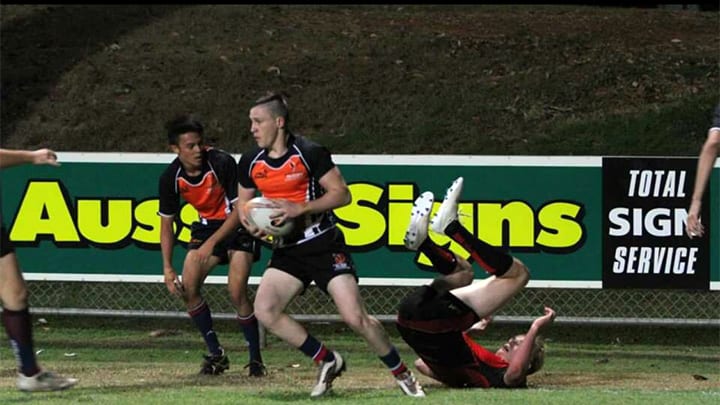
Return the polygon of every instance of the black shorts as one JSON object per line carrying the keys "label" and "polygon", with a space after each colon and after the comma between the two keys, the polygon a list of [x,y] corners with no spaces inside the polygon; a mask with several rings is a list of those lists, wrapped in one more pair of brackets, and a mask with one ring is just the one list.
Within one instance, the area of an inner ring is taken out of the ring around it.
{"label": "black shorts", "polygon": [[400,304],[396,326],[403,340],[421,357],[433,363],[447,366],[456,367],[473,364],[475,360],[471,351],[466,344],[462,333],[480,319],[472,309],[448,291],[440,292],[429,286],[422,286],[410,293]]}
{"label": "black shorts", "polygon": [[416,289],[403,299],[399,306],[398,321],[403,322],[412,327],[432,333],[455,331],[463,332],[480,319],[472,308],[468,307],[465,303],[455,296],[449,291],[439,292],[429,285],[425,285]]}
{"label": "black shorts", "polygon": [[9,239],[9,236],[4,226],[0,224],[0,257],[3,257],[10,253],[13,253],[15,250],[13,245]]}
{"label": "black shorts", "polygon": [[351,274],[358,279],[353,261],[345,243],[344,236],[340,230],[335,227],[323,234],[304,243],[274,250],[268,267],[272,267],[287,273],[300,280],[306,289],[313,280],[323,292],[327,293],[327,285],[333,277],[343,274]]}
{"label": "black shorts", "polygon": [[[236,232],[230,235],[224,240],[214,246],[212,255],[220,258],[220,264],[227,264],[229,261],[228,251],[231,250],[245,251],[253,254],[253,262],[259,261],[260,255],[260,245],[259,241],[246,231],[244,227],[239,227]],[[194,222],[191,226],[191,239],[187,246],[189,250],[194,249],[198,249],[202,244],[206,240],[216,231],[221,227],[224,221],[220,220],[210,220],[205,224],[198,222]]]}

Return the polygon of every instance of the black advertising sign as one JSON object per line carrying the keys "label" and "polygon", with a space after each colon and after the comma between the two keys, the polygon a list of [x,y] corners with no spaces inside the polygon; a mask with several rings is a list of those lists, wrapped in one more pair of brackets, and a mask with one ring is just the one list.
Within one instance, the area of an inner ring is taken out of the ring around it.
{"label": "black advertising sign", "polygon": [[[687,158],[676,158],[608,157],[603,159],[602,167],[603,177],[603,288],[641,288],[710,290],[710,226],[705,226],[705,235],[701,238],[690,239],[686,234],[685,223],[693,189],[697,159]],[[709,190],[705,191],[701,214],[702,222],[710,225]]]}

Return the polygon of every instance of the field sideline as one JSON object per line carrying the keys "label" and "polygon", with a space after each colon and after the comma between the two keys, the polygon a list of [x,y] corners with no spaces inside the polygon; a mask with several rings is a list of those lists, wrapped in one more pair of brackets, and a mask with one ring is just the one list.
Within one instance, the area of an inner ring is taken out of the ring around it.
{"label": "field sideline", "polygon": [[[268,337],[268,345],[263,354],[270,373],[266,378],[258,379],[248,377],[243,367],[247,359],[245,344],[232,321],[216,321],[218,334],[230,357],[231,369],[223,375],[216,377],[196,376],[204,346],[188,320],[87,318],[81,317],[45,317],[47,322],[35,326],[36,347],[41,364],[49,369],[79,378],[78,386],[65,392],[25,394],[14,390],[14,360],[7,345],[0,353],[0,403],[66,403],[141,404],[310,403],[309,393],[315,377],[315,366],[295,350],[273,337]],[[530,390],[450,390],[420,375],[429,396],[423,400],[404,397],[380,362],[369,350],[363,341],[340,324],[307,324],[310,331],[344,355],[348,362],[348,371],[335,382],[333,394],[321,400],[339,404],[367,401],[374,404],[429,403],[471,403],[482,399],[483,403],[533,403],[576,404],[582,402],[597,404],[655,402],[660,403],[711,404],[720,400],[720,350],[717,330],[709,328],[695,329],[669,328],[654,330],[636,328],[582,327],[558,326],[548,334],[547,362],[544,369],[529,379]],[[491,349],[499,346],[505,337],[521,328],[509,325],[494,325],[494,330],[478,340]],[[407,363],[414,360],[408,347],[400,340],[392,324],[384,324]],[[164,331],[158,336],[151,336],[152,331]]]}

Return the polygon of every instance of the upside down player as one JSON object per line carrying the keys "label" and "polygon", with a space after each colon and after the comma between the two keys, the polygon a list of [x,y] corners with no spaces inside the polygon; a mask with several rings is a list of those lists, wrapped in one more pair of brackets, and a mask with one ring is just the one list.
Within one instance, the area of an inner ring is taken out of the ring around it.
{"label": "upside down player", "polygon": [[[203,125],[192,116],[182,115],[167,123],[168,141],[171,149],[178,156],[161,175],[159,181],[160,208],[158,213],[161,217],[161,240],[164,280],[169,291],[183,299],[191,318],[205,340],[209,353],[205,356],[199,373],[213,375],[223,373],[229,366],[229,360],[219,342],[213,326],[210,308],[202,296],[200,290],[209,272],[217,265],[229,262],[228,281],[228,290],[238,314],[237,318],[249,346],[249,375],[259,377],[265,375],[266,371],[261,359],[258,323],[253,313],[253,307],[247,296],[247,284],[252,262],[259,257],[259,246],[256,241],[240,224],[237,215],[229,215],[237,196],[237,169],[234,158],[224,151],[203,146]],[[173,222],[180,209],[180,196],[198,211],[199,219],[191,225],[191,238],[183,266],[181,282],[172,265],[172,253],[175,240]]]}
{"label": "upside down player", "polygon": [[351,196],[342,174],[333,162],[330,152],[324,147],[292,133],[288,127],[289,114],[286,99],[280,94],[272,94],[258,100],[250,110],[251,130],[258,147],[242,155],[238,165],[240,184],[236,209],[248,230],[258,237],[266,236],[247,222],[242,207],[259,190],[266,198],[277,199],[282,214],[278,221],[295,220],[295,232],[276,241],[270,261],[259,286],[254,303],[257,317],[266,328],[319,364],[317,382],[311,393],[312,398],[323,395],[331,388],[332,381],[346,369],[346,362],[339,353],[328,349],[302,326],[285,312],[288,304],[314,281],[323,292],[331,296],[343,321],[366,340],[371,348],[391,371],[404,393],[411,396],[424,396],[424,392],[391,343],[384,328],[376,318],[368,314],[359,292],[356,271],[341,230],[336,227],[332,210],[350,203]]}
{"label": "upside down player", "polygon": [[551,308],[545,307],[545,314],[534,321],[526,334],[512,337],[494,353],[477,344],[470,336],[472,330],[483,330],[491,316],[527,284],[529,277],[528,268],[521,262],[507,253],[478,240],[457,221],[457,201],[462,189],[463,177],[456,180],[448,190],[444,200],[431,223],[431,229],[437,233],[446,234],[466,249],[477,262],[492,275],[485,280],[472,284],[474,274],[470,263],[430,240],[427,236],[428,221],[434,200],[432,192],[425,192],[416,199],[405,240],[406,248],[424,253],[433,263],[432,271],[441,273],[431,284],[416,289],[401,302],[396,325],[402,337],[420,357],[415,363],[418,371],[451,387],[501,388],[526,387],[526,376],[540,370],[544,359],[544,347],[540,333],[554,321],[555,313]]}

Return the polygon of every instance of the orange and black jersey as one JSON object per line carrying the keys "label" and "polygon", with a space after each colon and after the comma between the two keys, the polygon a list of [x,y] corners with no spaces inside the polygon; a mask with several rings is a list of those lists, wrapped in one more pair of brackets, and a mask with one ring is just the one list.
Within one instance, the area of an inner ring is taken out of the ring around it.
{"label": "orange and black jersey", "polygon": [[218,149],[209,148],[204,151],[201,172],[198,176],[189,176],[184,169],[178,157],[169,165],[161,175],[159,181],[159,216],[173,216],[179,214],[180,196],[196,209],[201,220],[225,220],[228,214],[232,209],[232,205],[237,198],[237,170],[234,158],[226,152]]}
{"label": "orange and black jersey", "polygon": [[[319,181],[326,173],[335,167],[331,154],[328,149],[303,137],[290,134],[287,143],[288,150],[284,156],[277,158],[269,157],[266,149],[257,147],[247,153],[243,153],[238,163],[238,182],[245,188],[259,190],[263,197],[277,199],[286,199],[296,203],[302,203],[316,199],[322,196],[325,192]],[[302,235],[298,235],[298,243],[334,226],[334,218],[331,212],[326,212],[309,217],[300,231],[307,231]],[[313,235],[308,231],[311,226],[317,231]]]}

